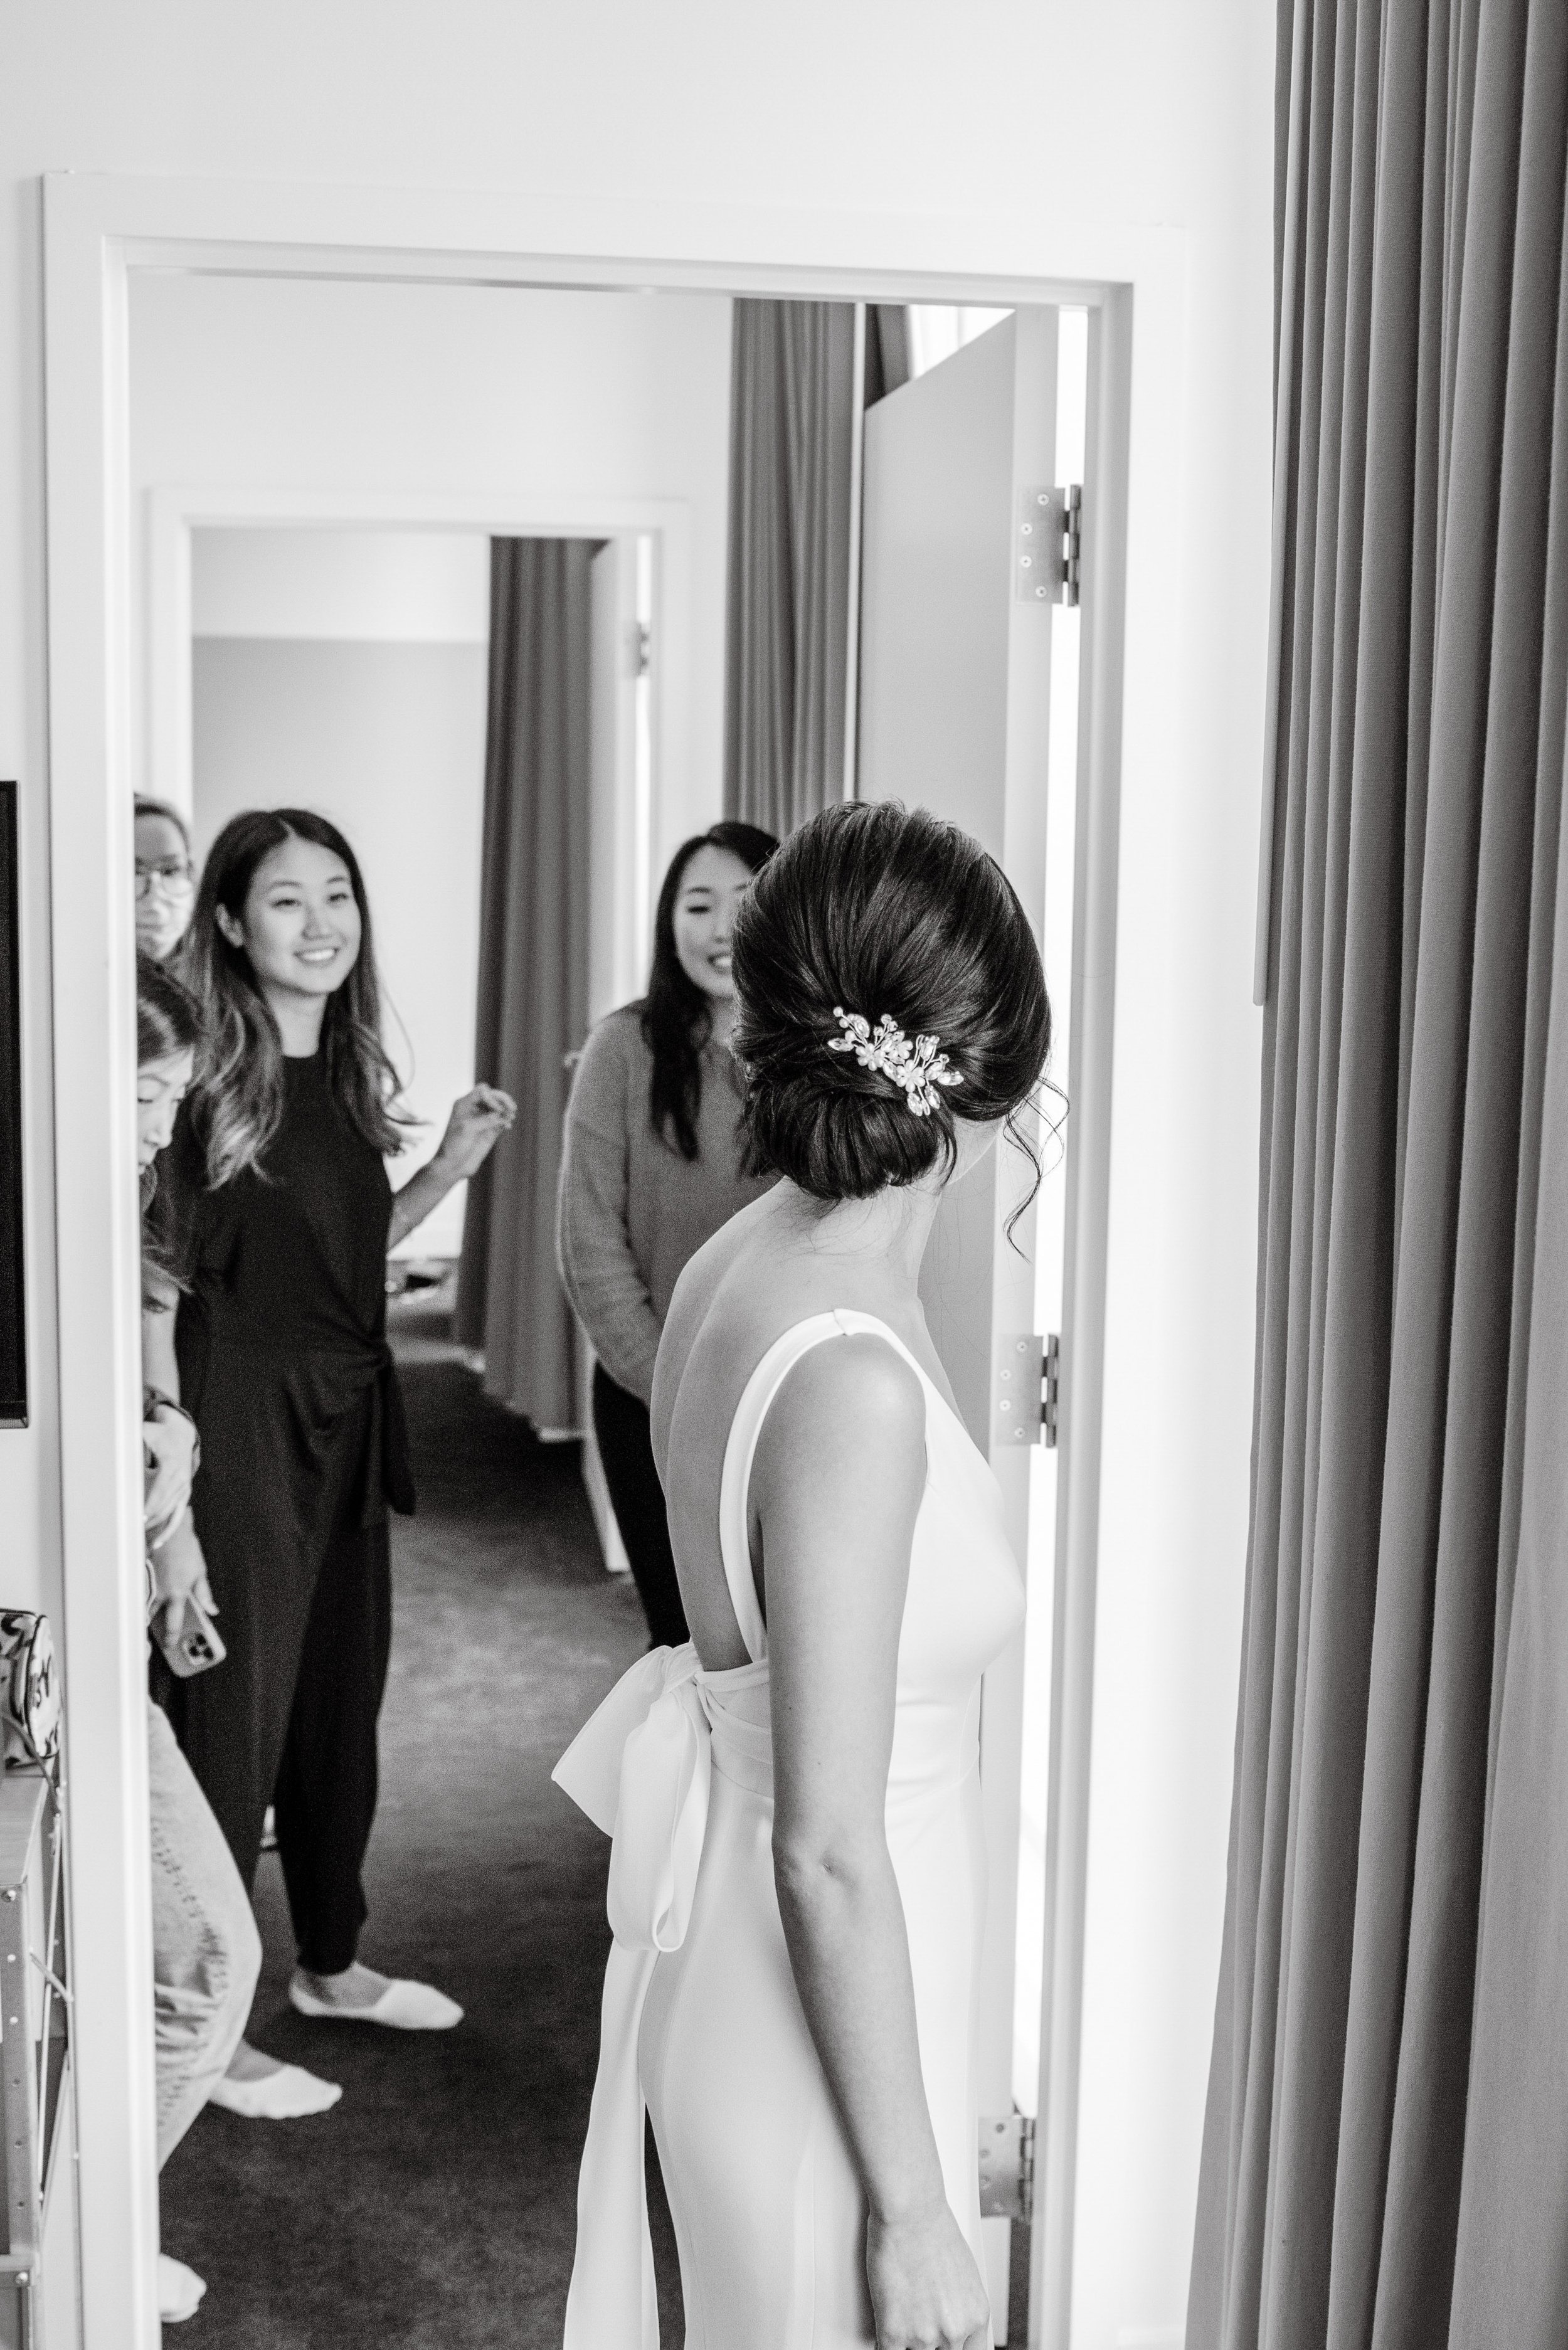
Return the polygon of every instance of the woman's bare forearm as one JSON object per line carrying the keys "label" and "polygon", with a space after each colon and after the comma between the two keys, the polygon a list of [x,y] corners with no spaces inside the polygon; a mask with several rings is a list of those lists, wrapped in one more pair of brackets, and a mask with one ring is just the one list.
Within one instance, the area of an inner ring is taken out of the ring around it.
{"label": "woman's bare forearm", "polygon": [[387,1244],[389,1252],[431,1213],[459,1180],[446,1170],[438,1157],[432,1159],[394,1194]]}
{"label": "woman's bare forearm", "polygon": [[797,1991],[874,2216],[882,2220],[908,2220],[943,2208],[945,2189],[923,2085],[906,1924],[891,1861],[884,1846],[847,1858],[794,1856],[775,1846],[774,1867],[783,1925]]}
{"label": "woman's bare forearm", "polygon": [[472,1176],[484,1162],[496,1139],[510,1128],[515,1115],[515,1102],[500,1088],[481,1082],[454,1102],[441,1144],[428,1163],[394,1194],[387,1245],[389,1253],[434,1210],[454,1186]]}

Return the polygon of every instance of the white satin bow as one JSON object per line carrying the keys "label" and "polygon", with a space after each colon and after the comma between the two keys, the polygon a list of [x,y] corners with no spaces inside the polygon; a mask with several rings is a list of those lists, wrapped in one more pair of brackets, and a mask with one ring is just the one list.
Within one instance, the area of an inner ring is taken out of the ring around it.
{"label": "white satin bow", "polygon": [[670,1951],[685,1939],[705,1833],[711,1789],[711,1735],[697,1682],[701,1666],[693,1646],[652,1650],[625,1673],[557,1762],[552,1778],[612,1840],[607,1908],[616,1941],[634,1949]]}
{"label": "white satin bow", "polygon": [[607,1905],[614,1939],[604,1982],[599,2059],[579,2178],[576,2253],[566,2315],[564,2350],[659,2350],[659,2325],[644,2175],[645,2110],[638,2065],[638,2043],[644,2001],[658,1954],[680,1948],[687,1932],[705,1835],[711,1788],[711,1735],[698,1679],[701,1667],[693,1646],[652,1650],[627,1671],[562,1756],[551,1776],[612,1841]]}

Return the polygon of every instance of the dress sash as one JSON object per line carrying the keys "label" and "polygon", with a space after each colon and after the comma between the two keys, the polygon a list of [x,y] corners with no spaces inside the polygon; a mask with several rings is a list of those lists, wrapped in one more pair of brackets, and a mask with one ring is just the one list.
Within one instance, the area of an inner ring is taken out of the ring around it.
{"label": "dress sash", "polygon": [[695,1648],[654,1649],[631,1667],[584,1726],[554,1769],[553,1779],[612,1840],[607,1907],[614,1939],[604,1981],[598,2063],[579,2176],[576,2251],[566,2308],[563,2350],[659,2350],[659,2324],[644,2167],[645,2106],[637,2056],[643,2007],[658,1955],[683,1944],[691,1917],[707,1823],[711,1773],[710,1701]]}
{"label": "dress sash", "polygon": [[904,1342],[871,1315],[836,1311],[815,1315],[783,1333],[754,1368],[736,1409],[725,1448],[720,1508],[721,1553],[737,1625],[752,1663],[725,1672],[705,1673],[691,1643],[652,1650],[627,1670],[560,1759],[551,1776],[612,1841],[607,1907],[614,1940],[604,1980],[598,2064],[579,2177],[576,2251],[566,2314],[564,2350],[659,2350],[659,2324],[644,2167],[646,2110],[638,2061],[642,2014],[657,1957],[683,1944],[690,1923],[709,1814],[715,1715],[743,1784],[771,1783],[768,1732],[724,1719],[723,1694],[767,1680],[765,1627],[753,1578],[747,1534],[747,1500],[752,1465],[763,1420],[787,1372],[814,1345],[867,1328],[881,1335],[919,1371]]}

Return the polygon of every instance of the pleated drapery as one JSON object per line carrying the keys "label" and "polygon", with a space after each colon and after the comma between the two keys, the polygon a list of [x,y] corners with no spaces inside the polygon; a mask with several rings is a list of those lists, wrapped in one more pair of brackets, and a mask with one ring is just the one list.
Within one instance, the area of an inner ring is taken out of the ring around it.
{"label": "pleated drapery", "polygon": [[911,339],[909,309],[902,306],[867,305],[866,310],[866,338],[864,380],[864,407],[868,408],[911,380]]}
{"label": "pleated drapery", "polygon": [[[856,309],[854,304],[737,299],[733,306],[726,654],[725,812],[782,836],[844,795],[854,462]],[[909,376],[907,314],[898,307],[867,307],[863,399],[867,403],[898,387]]]}
{"label": "pleated drapery", "polygon": [[545,1430],[566,1430],[577,1421],[574,1325],[556,1276],[554,1231],[556,1180],[569,1075],[566,1057],[582,1045],[587,1021],[590,754],[590,566],[597,543],[580,540],[495,539],[492,543],[489,688],[475,1072],[516,1097],[517,1122],[470,1187],[458,1286],[457,1331],[461,1343],[483,1349],[485,1390]]}
{"label": "pleated drapery", "polygon": [[1226,1918],[1189,2317],[1188,2350],[1560,2350],[1568,2340],[1568,905],[1559,856],[1568,670],[1568,300],[1563,290],[1568,17],[1560,0],[1287,0],[1281,7],[1272,779],[1253,1490]]}

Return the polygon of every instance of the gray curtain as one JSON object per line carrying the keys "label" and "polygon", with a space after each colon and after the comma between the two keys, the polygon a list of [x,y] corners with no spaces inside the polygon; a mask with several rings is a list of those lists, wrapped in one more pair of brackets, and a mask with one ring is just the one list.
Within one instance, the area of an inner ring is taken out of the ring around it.
{"label": "gray curtain", "polygon": [[[725,810],[782,836],[843,795],[853,444],[855,308],[852,304],[738,299],[733,306],[726,669]],[[865,400],[882,396],[909,378],[907,313],[873,305],[867,314]]]}
{"label": "gray curtain", "polygon": [[575,1425],[574,1327],[555,1269],[554,1211],[562,1126],[569,1081],[565,1057],[582,1045],[587,1018],[589,762],[590,562],[597,547],[591,542],[498,539],[492,542],[490,657],[476,1051],[476,1074],[516,1097],[517,1122],[470,1188],[458,1285],[457,1332],[461,1342],[484,1350],[486,1391],[545,1429]]}
{"label": "gray curtain", "polygon": [[864,404],[867,408],[911,380],[909,310],[902,306],[867,305],[864,384]]}
{"label": "gray curtain", "polygon": [[1568,303],[1563,291],[1568,12],[1560,0],[1283,0],[1280,16],[1272,830],[1252,1503],[1227,1904],[1187,2337],[1189,2349],[1560,2350],[1568,2338],[1568,915],[1559,863],[1568,649]]}

